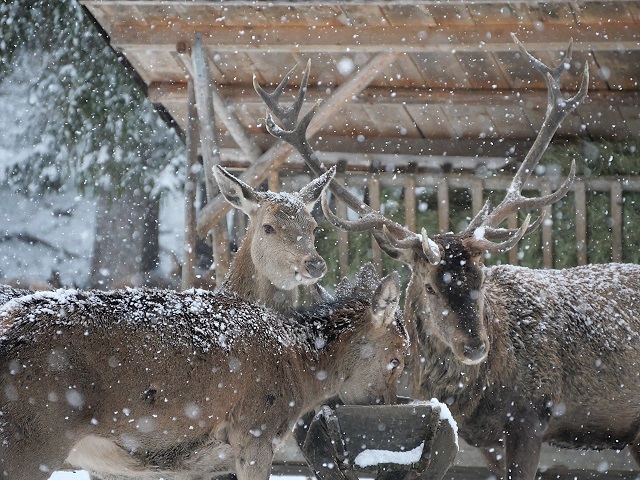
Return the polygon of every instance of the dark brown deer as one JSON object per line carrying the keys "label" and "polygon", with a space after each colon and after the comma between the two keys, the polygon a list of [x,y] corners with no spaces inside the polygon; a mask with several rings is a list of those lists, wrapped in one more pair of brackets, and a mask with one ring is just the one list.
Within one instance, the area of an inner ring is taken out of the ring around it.
{"label": "dark brown deer", "polygon": [[330,303],[316,305],[313,310],[283,315],[227,292],[142,290],[99,292],[68,290],[38,293],[9,301],[0,311],[3,324],[0,342],[0,477],[15,480],[44,480],[56,469],[84,469],[95,478],[135,478],[139,480],[195,480],[234,470],[240,480],[266,480],[269,476],[274,446],[288,434],[299,415],[337,394],[346,402],[393,403],[408,339],[397,307],[400,285],[395,272],[364,292],[356,289]]}
{"label": "dark brown deer", "polygon": [[314,247],[317,224],[311,213],[313,208],[335,173],[335,169],[325,172],[298,192],[290,193],[259,192],[233,176],[220,166],[215,166],[214,171],[220,191],[231,204],[249,216],[249,224],[244,240],[240,246],[221,288],[236,293],[248,301],[260,302],[279,311],[287,311],[297,306],[299,295],[298,287],[314,285],[326,272],[327,266]]}
{"label": "dark brown deer", "polygon": [[[525,58],[545,77],[548,89],[548,106],[542,128],[513,180],[504,201],[493,209],[488,201],[463,232],[428,236],[424,228],[419,235],[381,216],[335,182],[328,187],[362,217],[352,222],[336,218],[324,203],[325,215],[338,227],[353,231],[370,230],[385,252],[410,266],[412,273],[406,294],[405,315],[412,343],[411,356],[414,394],[427,398],[435,397],[448,403],[464,440],[483,449],[488,461],[501,477],[513,479],[534,479],[543,441],[574,448],[622,448],[628,445],[640,465],[640,378],[636,370],[640,359],[640,266],[620,264],[596,265],[553,271],[508,266],[484,267],[484,252],[503,252],[515,247],[521,238],[535,230],[542,223],[542,215],[531,225],[529,215],[518,230],[499,228],[502,221],[519,210],[539,209],[560,200],[572,186],[575,168],[573,163],[569,176],[556,192],[538,199],[521,196],[521,190],[563,119],[585,98],[588,84],[587,64],[577,95],[566,100],[560,92],[559,80],[571,58],[571,45],[558,67],[548,67],[527,52],[514,35],[514,40]],[[292,144],[316,174],[324,170],[305,138],[306,127],[314,114],[314,108],[298,123],[281,129],[268,117],[268,131]],[[278,117],[277,106],[272,106],[288,81],[289,73],[272,96],[255,87]],[[497,458],[487,452],[493,450],[500,452]]]}

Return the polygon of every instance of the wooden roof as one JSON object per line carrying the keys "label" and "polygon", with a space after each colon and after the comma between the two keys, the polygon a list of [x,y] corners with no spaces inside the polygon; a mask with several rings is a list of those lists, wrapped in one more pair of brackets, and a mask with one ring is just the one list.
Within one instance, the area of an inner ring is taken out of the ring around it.
{"label": "wooden roof", "polygon": [[525,153],[541,123],[546,106],[546,89],[542,77],[521,57],[510,36],[513,31],[530,51],[546,62],[555,62],[573,37],[575,55],[561,86],[569,94],[577,89],[583,64],[589,62],[591,74],[588,99],[561,126],[555,139],[580,137],[622,139],[640,135],[640,2],[626,1],[406,1],[268,1],[80,0],[108,34],[111,45],[123,53],[145,83],[150,101],[162,105],[184,129],[187,106],[187,78],[191,65],[189,56],[196,32],[201,32],[219,99],[227,106],[229,121],[219,123],[224,161],[250,161],[252,147],[264,152],[275,142],[264,130],[265,108],[252,88],[253,74],[262,85],[275,85],[291,67],[312,60],[308,103],[330,97],[379,55],[388,53],[378,74],[367,79],[365,87],[347,93],[347,101],[321,125],[315,138],[317,150],[367,163],[379,155],[418,161],[432,155],[452,158],[517,156]]}

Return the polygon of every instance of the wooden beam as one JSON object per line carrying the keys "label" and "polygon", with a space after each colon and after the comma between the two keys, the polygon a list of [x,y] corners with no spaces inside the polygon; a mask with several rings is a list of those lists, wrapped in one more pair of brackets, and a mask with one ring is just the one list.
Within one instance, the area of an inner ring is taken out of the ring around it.
{"label": "wooden beam", "polygon": [[[200,141],[203,162],[207,200],[208,204],[219,195],[218,185],[213,177],[213,169],[215,165],[220,163],[220,157],[218,133],[215,123],[214,109],[211,97],[211,91],[209,87],[212,83],[207,61],[201,41],[201,35],[197,33],[192,52],[196,103],[199,121]],[[228,270],[230,262],[228,244],[228,232],[226,226],[226,221],[221,224],[221,218],[209,225],[206,231],[201,233],[201,237],[210,232],[214,252],[215,264],[216,284],[221,285]]]}
{"label": "wooden beam", "polygon": [[[357,94],[372,81],[378,72],[388,67],[395,57],[394,53],[382,53],[375,57],[356,74],[334,92],[319,108],[307,130],[307,138],[311,137],[320,130],[321,126],[339,111],[353,96]],[[255,186],[265,179],[271,169],[278,168],[294,149],[283,142],[279,142],[262,156],[240,176],[240,179],[249,184]],[[209,228],[227,212],[230,206],[220,195],[200,211],[197,230],[199,235],[205,235]]]}
{"label": "wooden beam", "polygon": [[[231,136],[250,161],[254,161],[262,154],[262,150],[258,147],[245,130],[244,127],[235,114],[228,107],[217,85],[209,77],[209,93],[210,99],[213,104],[214,111],[218,112],[218,117],[222,122]],[[195,74],[191,60],[185,51],[176,53],[178,59],[193,78]],[[205,61],[209,57],[205,55]]]}
{"label": "wooden beam", "polygon": [[611,201],[611,210],[610,214],[611,218],[611,226],[612,232],[611,236],[612,248],[612,262],[622,262],[623,242],[622,236],[623,226],[623,194],[621,182],[617,181],[611,184],[610,203]]}
{"label": "wooden beam", "polygon": [[188,123],[186,131],[186,155],[184,197],[185,203],[185,217],[181,280],[181,289],[185,290],[193,287],[195,279],[196,233],[196,195],[198,180],[195,169],[198,164],[198,147],[197,112],[195,104],[195,89],[193,82],[189,82],[188,95]]}
{"label": "wooden beam", "polygon": [[574,191],[576,240],[577,244],[577,265],[586,265],[588,261],[587,234],[587,211],[586,188],[584,181],[576,180],[573,187]]}
{"label": "wooden beam", "polygon": [[401,53],[414,52],[429,53],[518,52],[510,35],[513,31],[530,51],[550,50],[565,51],[569,37],[574,39],[574,51],[623,51],[640,50],[640,30],[635,22],[568,22],[564,24],[547,22],[540,25],[521,23],[470,26],[465,24],[450,24],[445,26],[415,25],[394,25],[352,26],[340,24],[324,25],[288,25],[280,31],[274,26],[220,25],[207,19],[201,22],[192,22],[176,16],[166,23],[149,25],[137,23],[113,23],[110,32],[111,43],[114,48],[127,52],[146,52],[150,50],[175,50],[177,45],[191,45],[193,32],[197,31],[202,33],[204,45],[213,52],[235,53],[244,52],[346,53],[361,52],[378,53],[382,51]]}
{"label": "wooden beam", "polygon": [[[457,106],[472,105],[494,107],[517,105],[526,108],[547,107],[547,90],[516,89],[512,90],[459,89],[397,88],[392,89],[381,87],[369,86],[351,101],[356,104],[379,105],[434,105]],[[615,106],[640,107],[640,91],[631,91],[590,90],[584,105],[608,107],[615,104]],[[153,82],[148,87],[148,98],[153,103],[162,103],[171,102],[182,103],[186,102],[187,88],[186,82]],[[252,84],[218,85],[219,94],[233,104],[243,105],[250,104],[260,104],[261,100],[253,90]],[[321,90],[309,88],[306,98],[309,104],[326,97]]]}

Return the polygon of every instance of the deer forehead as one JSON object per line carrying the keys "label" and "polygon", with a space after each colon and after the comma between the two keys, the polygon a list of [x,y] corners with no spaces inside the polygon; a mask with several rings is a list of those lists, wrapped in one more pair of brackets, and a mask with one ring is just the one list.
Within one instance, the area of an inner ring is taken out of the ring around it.
{"label": "deer forehead", "polygon": [[270,205],[261,212],[262,214],[257,217],[257,220],[263,223],[268,223],[275,227],[279,227],[286,233],[287,231],[294,232],[299,231],[310,232],[318,225],[312,215],[305,210],[301,202],[299,205],[295,204],[282,204]]}

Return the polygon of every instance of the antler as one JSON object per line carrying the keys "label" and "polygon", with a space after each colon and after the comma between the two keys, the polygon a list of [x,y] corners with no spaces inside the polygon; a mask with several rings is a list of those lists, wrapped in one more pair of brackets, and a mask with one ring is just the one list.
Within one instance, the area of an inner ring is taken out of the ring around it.
{"label": "antler", "polygon": [[[270,134],[287,142],[297,150],[311,170],[318,176],[327,171],[306,139],[306,131],[321,101],[316,102],[309,112],[298,122],[298,117],[302,107],[307,89],[310,67],[310,59],[304,70],[299,90],[293,105],[287,109],[279,104],[279,100],[297,66],[290,70],[271,94],[267,93],[258,83],[255,74],[253,80],[254,88],[272,113],[267,112],[266,127]],[[322,208],[328,220],[339,228],[349,231],[358,231],[371,230],[377,242],[385,251],[389,252],[396,248],[393,243],[397,242],[417,248],[423,248],[423,237],[428,238],[425,231],[423,236],[414,233],[392,220],[386,218],[379,212],[373,209],[359,199],[334,179],[329,185],[329,189],[352,209],[359,214],[361,218],[355,221],[349,221],[338,218],[329,208],[324,193],[322,200]],[[432,246],[424,253],[436,264],[439,260],[439,250],[437,260],[434,256]],[[273,119],[273,115],[279,120],[283,127],[278,126]]]}
{"label": "antler", "polygon": [[[492,210],[489,199],[463,232],[479,240],[478,246],[490,251],[505,251],[512,247],[524,236],[534,231],[542,223],[543,213],[529,228],[509,229],[497,229],[498,225],[510,215],[521,209],[526,210],[538,209],[552,204],[564,197],[572,185],[575,177],[575,161],[572,162],[568,177],[555,192],[541,197],[527,198],[521,194],[522,188],[545,151],[558,127],[567,115],[577,107],[587,94],[589,78],[588,63],[585,66],[579,91],[572,97],[565,100],[560,90],[559,81],[572,57],[573,40],[570,41],[565,57],[554,67],[549,67],[529,53],[513,33],[512,38],[522,53],[544,77],[547,85],[547,108],[544,121],[532,146],[514,177],[503,201]],[[504,238],[508,240],[499,244],[489,241]]]}

